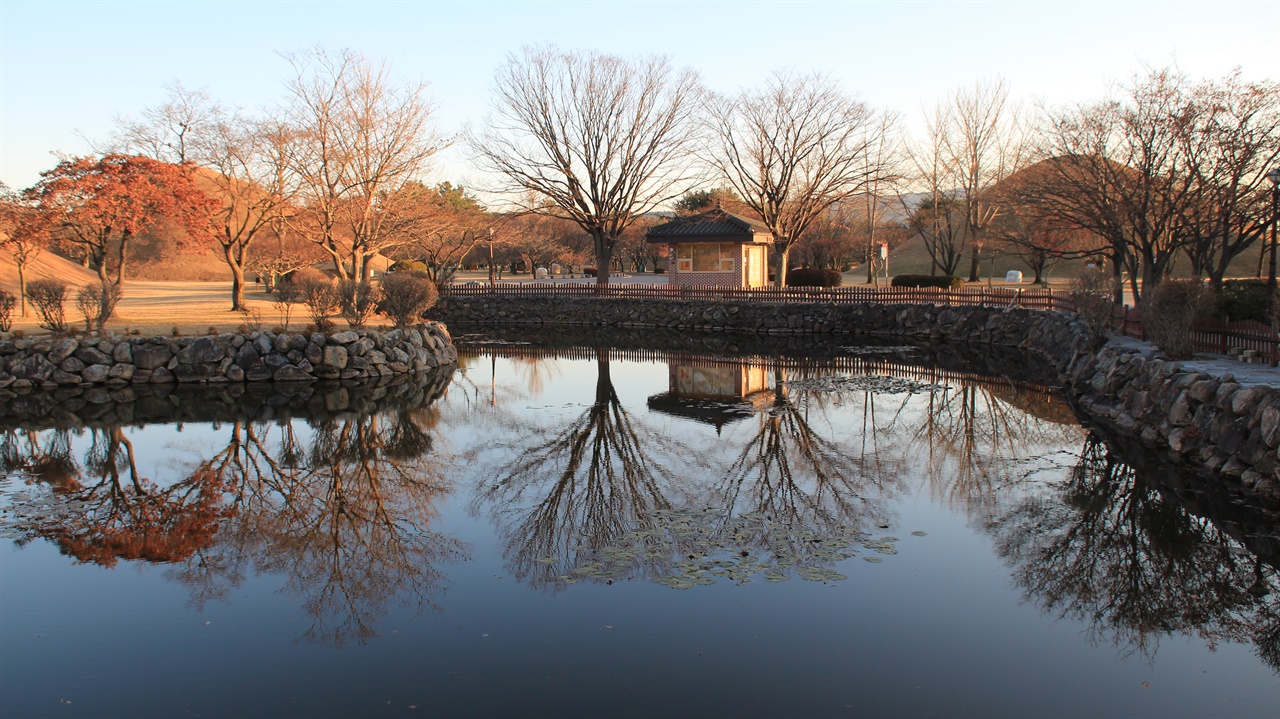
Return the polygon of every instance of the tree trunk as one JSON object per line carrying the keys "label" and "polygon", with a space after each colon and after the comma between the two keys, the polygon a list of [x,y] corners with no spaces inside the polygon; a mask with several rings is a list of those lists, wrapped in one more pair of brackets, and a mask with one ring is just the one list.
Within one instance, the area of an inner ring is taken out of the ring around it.
{"label": "tree trunk", "polygon": [[244,311],[245,307],[244,292],[244,273],[243,266],[232,247],[224,245],[224,257],[232,274],[232,312]]}
{"label": "tree trunk", "polygon": [[595,352],[598,370],[595,400],[595,404],[599,407],[607,406],[613,399],[616,393],[611,380],[610,363],[607,349],[597,348]]}
{"label": "tree trunk", "polygon": [[127,246],[129,238],[128,233],[122,233],[118,251],[118,264],[116,270],[115,286],[123,287],[123,280],[125,273]]}
{"label": "tree trunk", "polygon": [[25,262],[18,262],[16,266],[18,282],[20,309],[21,316],[25,317],[27,304],[25,292]]}
{"label": "tree trunk", "polygon": [[602,233],[596,231],[593,236],[596,264],[596,286],[600,287],[608,285],[614,247],[614,243]]}
{"label": "tree trunk", "polygon": [[980,280],[979,265],[980,246],[974,243],[971,253],[971,263],[968,280],[970,282],[976,282]]}
{"label": "tree trunk", "polygon": [[786,287],[788,259],[791,248],[790,244],[788,244],[776,252],[777,262],[775,283],[775,287],[782,288]]}

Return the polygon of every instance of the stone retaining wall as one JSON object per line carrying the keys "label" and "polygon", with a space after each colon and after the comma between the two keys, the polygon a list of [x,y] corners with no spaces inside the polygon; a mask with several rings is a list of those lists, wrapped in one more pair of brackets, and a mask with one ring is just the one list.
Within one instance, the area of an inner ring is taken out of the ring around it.
{"label": "stone retaining wall", "polygon": [[432,370],[351,381],[324,380],[312,383],[285,383],[147,384],[111,386],[63,386],[47,390],[15,393],[0,404],[0,430],[19,429],[37,431],[47,429],[115,428],[123,424],[194,422],[276,422],[297,416],[320,422],[344,415],[422,409],[444,394],[455,369],[451,363]]}
{"label": "stone retaining wall", "polygon": [[431,315],[464,328],[468,323],[488,326],[661,328],[793,337],[839,334],[910,338],[918,342],[959,343],[1026,350],[1049,362],[1055,375],[1064,375],[1067,367],[1091,350],[1084,327],[1066,313],[994,307],[956,307],[921,305],[758,303],[723,303],[689,300],[646,300],[546,297],[496,297],[472,296],[441,299]]}
{"label": "stone retaining wall", "polygon": [[904,338],[1016,349],[1044,361],[1060,379],[1081,417],[1127,434],[1176,461],[1239,484],[1247,493],[1280,499],[1280,466],[1275,449],[1280,442],[1280,390],[1263,382],[1241,383],[1229,372],[1204,371],[1197,363],[1168,360],[1149,344],[1123,339],[1113,340],[1099,352],[1093,352],[1083,325],[1066,313],[990,307],[952,307],[921,305],[850,305],[775,303],[721,303],[702,301],[536,297],[514,298],[474,296],[442,299],[432,315],[456,323],[676,328],[800,336],[826,333]]}
{"label": "stone retaining wall", "polygon": [[1066,371],[1075,404],[1086,416],[1142,441],[1146,445],[1173,456],[1178,462],[1197,466],[1218,477],[1239,482],[1249,493],[1280,499],[1280,469],[1276,449],[1280,442],[1280,391],[1259,381],[1239,381],[1231,371],[1204,371],[1201,362],[1182,362],[1165,359],[1149,344],[1126,339],[1114,339],[1095,355],[1083,357]]}
{"label": "stone retaining wall", "polygon": [[58,339],[49,337],[0,341],[0,389],[18,390],[37,387],[186,383],[307,382],[324,379],[363,379],[420,371],[456,362],[456,350],[445,326],[430,322],[410,328],[385,332],[350,330],[328,334],[254,332],[247,334],[226,334],[184,338],[103,336]]}

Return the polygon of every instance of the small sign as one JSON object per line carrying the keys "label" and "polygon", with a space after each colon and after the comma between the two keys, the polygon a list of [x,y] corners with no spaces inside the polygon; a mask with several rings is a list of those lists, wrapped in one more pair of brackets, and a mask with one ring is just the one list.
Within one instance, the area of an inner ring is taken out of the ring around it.
{"label": "small sign", "polygon": [[887,243],[882,243],[879,247],[879,253],[880,259],[885,260],[888,258],[889,250]]}

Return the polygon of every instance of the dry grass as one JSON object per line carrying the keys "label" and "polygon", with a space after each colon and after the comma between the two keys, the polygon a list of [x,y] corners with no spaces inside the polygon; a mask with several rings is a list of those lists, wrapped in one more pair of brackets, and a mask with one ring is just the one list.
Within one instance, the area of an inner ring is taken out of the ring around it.
{"label": "dry grass", "polygon": [[[123,298],[117,308],[115,317],[105,326],[108,331],[138,330],[145,335],[169,335],[175,326],[184,334],[205,334],[211,325],[225,332],[235,331],[239,325],[246,323],[245,315],[230,310],[231,282],[196,282],[144,281],[126,281]],[[261,287],[250,284],[246,289],[246,302],[249,308],[260,312],[264,325],[269,326],[277,322],[278,314],[270,295],[262,291]],[[45,331],[37,328],[35,314],[28,309],[27,317],[14,317],[13,328],[24,330],[28,336]]]}

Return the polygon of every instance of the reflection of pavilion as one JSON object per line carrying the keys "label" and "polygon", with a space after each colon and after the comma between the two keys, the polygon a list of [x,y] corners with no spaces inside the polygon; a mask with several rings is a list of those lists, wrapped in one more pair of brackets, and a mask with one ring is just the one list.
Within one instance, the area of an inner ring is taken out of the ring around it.
{"label": "reflection of pavilion", "polygon": [[761,364],[709,362],[688,362],[681,364],[669,364],[669,391],[649,397],[647,404],[650,410],[713,425],[719,431],[725,425],[751,416],[772,402],[773,394],[769,389],[767,368]]}

